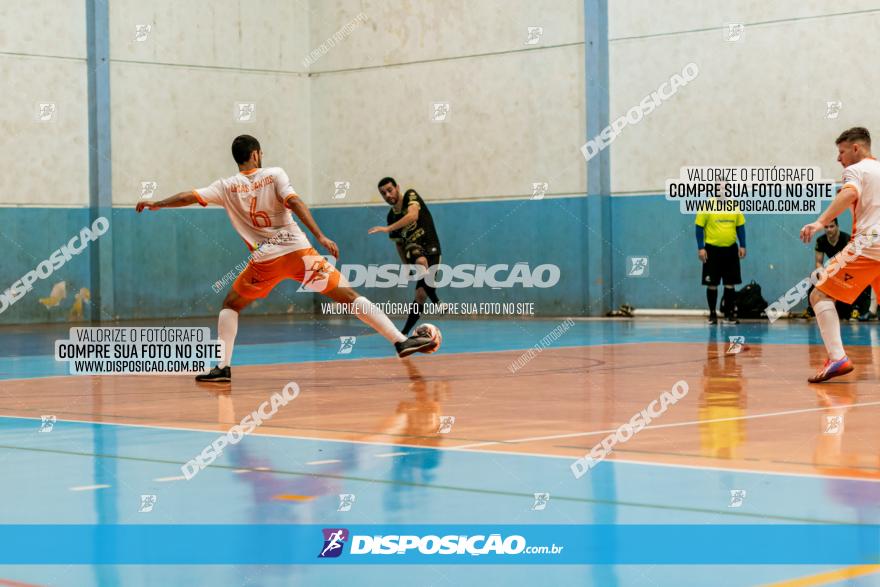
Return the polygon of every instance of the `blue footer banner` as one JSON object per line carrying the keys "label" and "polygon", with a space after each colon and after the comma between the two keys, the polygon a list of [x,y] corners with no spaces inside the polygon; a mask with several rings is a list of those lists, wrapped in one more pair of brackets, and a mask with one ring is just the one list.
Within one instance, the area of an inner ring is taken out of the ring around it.
{"label": "blue footer banner", "polygon": [[880,525],[392,525],[350,525],[342,528],[317,525],[139,525],[0,525],[0,564],[493,564],[880,564]]}

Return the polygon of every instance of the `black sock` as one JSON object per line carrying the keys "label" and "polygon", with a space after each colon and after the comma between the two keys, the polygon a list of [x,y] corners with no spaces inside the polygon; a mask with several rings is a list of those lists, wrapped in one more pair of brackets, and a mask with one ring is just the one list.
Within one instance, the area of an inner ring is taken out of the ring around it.
{"label": "black sock", "polygon": [[717,288],[707,288],[707,299],[709,307],[710,312],[710,316],[716,315],[717,296],[718,296]]}
{"label": "black sock", "polygon": [[409,332],[419,319],[421,312],[421,304],[417,303],[414,303],[403,328],[401,331],[404,335],[409,336]]}
{"label": "black sock", "polygon": [[722,311],[726,316],[731,316],[735,313],[735,308],[734,297],[732,288],[724,288],[724,293],[722,297],[721,305]]}

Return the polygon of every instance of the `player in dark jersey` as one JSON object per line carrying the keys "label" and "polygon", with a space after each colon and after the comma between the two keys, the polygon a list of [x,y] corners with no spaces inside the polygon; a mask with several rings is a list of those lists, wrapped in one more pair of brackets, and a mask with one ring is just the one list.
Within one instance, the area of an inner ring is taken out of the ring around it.
{"label": "player in dark jersey", "polygon": [[[401,196],[397,183],[392,177],[384,177],[378,184],[378,189],[383,198],[391,207],[387,216],[387,226],[375,226],[369,229],[368,234],[387,233],[395,243],[402,262],[406,264],[417,264],[427,269],[440,263],[441,248],[432,217],[425,203],[415,190],[409,189]],[[434,288],[427,283],[425,279],[421,279],[416,282],[415,302],[402,330],[404,334],[408,333],[418,320],[421,314],[422,306],[428,297],[436,306],[440,303]]]}

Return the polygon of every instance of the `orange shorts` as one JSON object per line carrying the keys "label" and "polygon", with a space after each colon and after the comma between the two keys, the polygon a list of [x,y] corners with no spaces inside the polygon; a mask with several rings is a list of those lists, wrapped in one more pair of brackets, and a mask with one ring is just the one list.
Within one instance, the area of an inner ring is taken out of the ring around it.
{"label": "orange shorts", "polygon": [[833,262],[840,268],[834,275],[829,277],[823,282],[817,283],[816,288],[834,299],[851,305],[861,293],[870,285],[880,296],[880,261],[868,258],[861,255],[848,262],[843,257],[845,250],[829,260],[826,270],[832,267]]}
{"label": "orange shorts", "polygon": [[318,293],[325,293],[333,290],[340,284],[341,275],[337,269],[328,263],[313,247],[292,252],[268,261],[256,263],[252,259],[234,282],[232,286],[235,292],[247,299],[265,298],[277,284],[286,279],[293,279],[303,284],[303,288]]}

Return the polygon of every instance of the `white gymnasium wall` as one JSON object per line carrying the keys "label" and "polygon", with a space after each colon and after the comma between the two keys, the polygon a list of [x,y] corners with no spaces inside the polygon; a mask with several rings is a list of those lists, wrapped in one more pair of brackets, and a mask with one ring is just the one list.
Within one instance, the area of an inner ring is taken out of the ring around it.
{"label": "white gymnasium wall", "polygon": [[[313,205],[376,202],[375,180],[391,172],[434,200],[527,195],[531,182],[549,180],[551,193],[583,193],[585,169],[576,156],[584,138],[583,9],[581,0],[560,1],[302,0],[151,2],[113,0],[111,10],[111,80],[114,202],[125,206],[138,198],[141,181],[158,181],[160,194],[207,182],[234,169],[227,147],[233,135],[248,131],[262,139],[269,163],[283,165]],[[639,124],[627,127],[612,147],[612,188],[615,193],[656,192],[683,164],[818,164],[833,178],[839,174],[831,141],[841,129],[858,123],[880,130],[873,92],[880,73],[871,57],[880,53],[878,0],[822,0],[733,1],[617,0],[610,2],[611,118],[623,113],[689,61],[699,63],[701,76]],[[84,206],[88,204],[88,152],[85,2],[44,0],[36,3],[0,3],[0,19],[14,25],[0,29],[0,73],[6,81],[6,106],[0,114],[4,150],[52,173],[2,178],[0,205]],[[309,78],[302,58],[361,13],[368,19],[313,64]],[[256,102],[256,122],[243,124],[232,119],[235,102]],[[430,103],[450,101],[450,121],[440,124],[429,121]],[[56,120],[45,124],[35,120],[38,102],[56,103]],[[742,41],[725,41],[723,27],[732,21],[746,24]],[[344,202],[331,199],[335,180],[351,181],[352,189]],[[545,28],[540,45],[524,45],[528,25]],[[838,119],[824,117],[826,100],[843,101]],[[138,23],[153,27],[145,42],[134,41]]]}
{"label": "white gymnasium wall", "polygon": [[[0,66],[0,79],[4,80],[3,107],[0,111],[0,151],[7,156],[7,166],[16,162],[28,168],[28,173],[7,173],[0,177],[0,206],[84,206],[88,204],[88,147],[85,2],[65,0],[43,0],[39,2],[0,2]],[[38,103],[55,103],[55,116],[50,122],[38,122]]]}
{"label": "white gymnasium wall", "polygon": [[[137,0],[114,0],[110,5],[111,101],[114,205],[131,205],[140,197],[141,181],[155,181],[159,185],[155,198],[206,185],[237,170],[229,149],[234,136],[250,133],[260,139],[265,155],[263,164],[284,166],[297,190],[311,190],[309,79],[302,59],[308,54],[308,5],[306,0],[210,0],[141,2]],[[255,119],[249,122],[235,120],[236,106],[238,102],[255,104]],[[150,32],[143,41],[136,40],[136,25],[150,25]]]}
{"label": "white gymnasium wall", "polygon": [[[876,57],[880,52],[880,0],[850,0],[827,2],[821,0],[729,1],[684,2],[672,0],[616,0],[609,3],[611,102],[611,120],[619,117],[691,60],[699,65],[700,75],[637,125],[628,125],[611,146],[612,190],[616,193],[662,193],[667,178],[676,177],[682,165],[819,165],[827,178],[839,178],[842,169],[836,161],[835,137],[844,129],[856,125],[868,126],[880,139],[880,118],[875,89],[880,83]],[[729,23],[745,24],[741,41],[726,41],[724,26]],[[826,119],[826,101],[841,100],[842,108],[837,119]]]}
{"label": "white gymnasium wall", "polygon": [[[585,165],[579,151],[585,135],[583,39],[583,6],[581,0],[483,0],[477,3],[466,0],[313,0],[310,5],[311,49],[317,48],[350,22],[353,30],[311,65],[313,193],[309,202],[319,205],[381,203],[375,184],[383,175],[393,175],[405,186],[415,186],[429,201],[531,196],[532,182],[549,181],[551,194],[581,194],[585,192]],[[432,102],[450,102],[448,122],[431,122]],[[352,186],[345,200],[334,200],[334,181],[348,181]],[[527,27],[544,27],[540,44],[526,45]]]}

